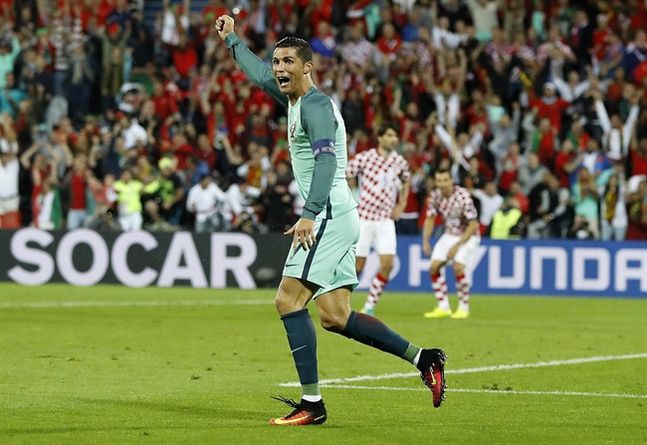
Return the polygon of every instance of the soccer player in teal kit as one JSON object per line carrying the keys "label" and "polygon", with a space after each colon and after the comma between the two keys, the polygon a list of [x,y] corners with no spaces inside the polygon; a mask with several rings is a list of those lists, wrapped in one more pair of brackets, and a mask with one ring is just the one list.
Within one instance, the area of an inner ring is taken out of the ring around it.
{"label": "soccer player in teal kit", "polygon": [[309,300],[314,299],[324,328],[402,358],[417,366],[425,383],[431,389],[434,407],[441,406],[445,389],[444,373],[445,353],[439,349],[422,349],[399,336],[380,321],[368,315],[351,311],[350,302],[351,293],[358,283],[355,270],[355,250],[359,235],[359,220],[357,205],[346,182],[347,151],[345,126],[342,117],[331,99],[315,87],[310,75],[313,68],[312,53],[308,43],[300,38],[288,37],[275,44],[271,69],[252,53],[235,33],[233,18],[225,15],[218,18],[217,29],[236,61],[251,80],[288,109],[288,139],[293,171],[301,194],[306,202],[300,219],[286,234],[293,235],[293,243],[286,260],[275,303],[284,325],[302,388],[301,401],[280,398],[294,409],[289,415],[269,420],[272,425],[297,425],[320,424],[326,420],[326,410],[319,389],[315,329],[306,307]]}

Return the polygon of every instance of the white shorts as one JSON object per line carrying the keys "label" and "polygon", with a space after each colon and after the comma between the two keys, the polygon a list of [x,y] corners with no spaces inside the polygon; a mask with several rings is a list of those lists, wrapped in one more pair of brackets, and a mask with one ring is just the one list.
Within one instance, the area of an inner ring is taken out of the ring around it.
{"label": "white shorts", "polygon": [[16,212],[19,210],[19,197],[17,196],[6,198],[0,198],[0,215],[4,215],[5,213]]}
{"label": "white shorts", "polygon": [[396,237],[395,224],[392,218],[380,221],[360,220],[360,235],[356,251],[356,257],[368,257],[372,246],[379,255],[396,255]]}
{"label": "white shorts", "polygon": [[[457,235],[443,234],[434,246],[431,255],[431,260],[445,262],[447,261],[447,255],[449,251],[459,240],[460,236]],[[459,263],[465,266],[469,266],[472,258],[474,258],[480,244],[480,237],[473,235],[469,240],[460,247],[454,257],[454,262]]]}
{"label": "white shorts", "polygon": [[119,222],[123,231],[137,231],[141,229],[143,219],[141,213],[130,213],[132,214],[120,215],[119,218]]}

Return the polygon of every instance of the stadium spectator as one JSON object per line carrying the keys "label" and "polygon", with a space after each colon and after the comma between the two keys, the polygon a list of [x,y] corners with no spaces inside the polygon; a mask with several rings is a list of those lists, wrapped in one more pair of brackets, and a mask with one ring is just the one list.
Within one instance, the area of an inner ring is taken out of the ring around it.
{"label": "stadium spectator", "polygon": [[15,153],[11,149],[7,150],[6,148],[0,146],[0,229],[16,229],[20,227],[19,203],[20,199],[18,192],[19,176],[19,162]]}
{"label": "stadium spectator", "polygon": [[570,229],[570,223],[572,219],[570,207],[570,194],[568,189],[561,187],[558,179],[553,175],[545,170],[542,180],[535,185],[530,192],[528,197],[529,205],[529,222],[527,228],[527,236],[531,239],[556,238],[562,238],[568,229]]}
{"label": "stadium spectator", "polygon": [[211,176],[207,173],[203,173],[199,182],[192,187],[189,191],[186,203],[187,210],[195,214],[195,231],[199,233],[228,230],[230,226],[230,221],[226,218],[223,210],[227,202],[227,197],[223,191],[214,183]]}
{"label": "stadium spectator", "polygon": [[118,196],[114,188],[115,180],[113,174],[106,174],[102,182],[91,176],[89,178],[89,183],[92,199],[92,207],[89,211],[87,227],[97,230],[120,230],[121,227],[118,221],[116,204]]}
{"label": "stadium spectator", "polygon": [[122,172],[120,180],[114,183],[114,191],[117,195],[119,222],[122,230],[127,231],[140,230],[142,227],[142,211],[141,196],[143,188],[143,184],[139,180],[135,179],[132,170],[126,169]]}
{"label": "stadium spectator", "polygon": [[9,114],[3,112],[0,116],[0,128],[1,132],[0,141],[0,228],[5,229],[16,229],[20,227],[21,220],[19,212],[20,199],[19,192],[19,182],[20,164],[17,156],[18,152],[18,145],[15,132],[12,125],[12,120]]}
{"label": "stadium spectator", "polygon": [[173,230],[177,229],[181,219],[184,208],[185,196],[185,191],[181,177],[176,172],[176,166],[175,161],[168,157],[164,157],[159,161],[158,165],[160,173],[158,178],[151,178],[152,180],[144,185],[142,193],[142,199],[144,203],[144,211],[151,225],[151,230]]}
{"label": "stadium spectator", "polygon": [[527,165],[522,165],[519,171],[518,179],[523,189],[524,194],[529,195],[534,187],[544,179],[548,170],[545,166],[541,164],[539,156],[535,153],[530,153],[527,157]]}
{"label": "stadium spectator", "polygon": [[585,230],[591,233],[586,236],[576,235],[580,238],[599,238],[598,213],[599,212],[597,187],[592,174],[588,168],[582,167],[579,171],[577,181],[572,187],[572,196],[575,213],[574,225],[573,232],[577,233],[579,231]]}
{"label": "stadium spectator", "polygon": [[301,214],[293,213],[293,204],[294,198],[290,191],[289,187],[294,179],[288,162],[284,160],[277,162],[276,171],[270,171],[267,177],[268,185],[262,195],[262,199],[264,210],[264,220],[265,224],[270,231],[279,232],[286,232],[296,221],[296,216]]}
{"label": "stadium spectator", "polygon": [[627,205],[628,223],[626,239],[631,240],[643,240],[647,239],[647,179],[644,177],[639,177],[637,188],[629,191],[627,199]]}
{"label": "stadium spectator", "polygon": [[494,214],[497,212],[504,202],[504,198],[497,192],[497,187],[495,181],[487,181],[483,190],[477,189],[473,192],[473,196],[479,200],[480,204],[479,219],[481,234],[485,233],[485,232],[490,225]]}
{"label": "stadium spectator", "polygon": [[84,154],[80,154],[75,157],[72,165],[72,169],[70,173],[63,183],[66,197],[69,197],[69,203],[66,220],[68,229],[75,229],[86,225],[87,210],[86,197],[88,190],[88,176],[91,174],[87,165],[87,159]]}
{"label": "stadium spectator", "polygon": [[499,209],[493,214],[492,221],[488,229],[488,234],[491,239],[504,239],[519,238],[522,230],[519,226],[521,221],[522,213],[515,198],[511,196],[505,199],[505,201]]}
{"label": "stadium spectator", "polygon": [[604,188],[604,192],[601,198],[601,239],[607,241],[611,240],[622,241],[625,239],[628,221],[627,217],[624,186],[619,175],[614,173],[608,178],[608,182]]}
{"label": "stadium spectator", "polygon": [[47,177],[38,186],[33,203],[34,207],[33,214],[37,216],[35,217],[36,227],[46,230],[52,230],[61,228],[63,219],[60,195],[54,179]]}

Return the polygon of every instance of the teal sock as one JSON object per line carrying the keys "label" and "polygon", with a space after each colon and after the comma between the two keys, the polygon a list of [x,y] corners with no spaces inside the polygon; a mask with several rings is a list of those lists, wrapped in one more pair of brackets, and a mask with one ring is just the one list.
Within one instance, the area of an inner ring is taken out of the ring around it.
{"label": "teal sock", "polygon": [[412,363],[420,348],[412,344],[400,336],[379,320],[369,315],[358,313],[352,310],[342,334],[350,338],[367,345],[395,355]]}
{"label": "teal sock", "polygon": [[316,346],[316,334],[314,326],[307,310],[308,309],[304,309],[281,316],[287,334],[288,340],[304,395],[319,395],[317,360]]}

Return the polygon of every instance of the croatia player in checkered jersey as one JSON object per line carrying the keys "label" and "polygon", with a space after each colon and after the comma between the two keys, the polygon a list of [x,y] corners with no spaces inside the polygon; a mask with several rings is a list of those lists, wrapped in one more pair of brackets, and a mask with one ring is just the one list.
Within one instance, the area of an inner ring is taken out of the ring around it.
{"label": "croatia player in checkered jersey", "polygon": [[396,251],[396,234],[394,220],[397,220],[404,209],[408,195],[410,174],[408,162],[394,150],[399,145],[398,129],[396,123],[383,123],[378,132],[378,147],[360,153],[347,164],[347,176],[350,180],[359,176],[360,198],[359,208],[360,222],[360,236],[357,247],[356,258],[356,268],[358,276],[361,274],[371,247],[375,249],[379,257],[380,268],[377,274],[371,281],[368,297],[361,312],[373,315],[375,307],[390,276]]}
{"label": "croatia player in checkered jersey", "polygon": [[[430,273],[432,284],[438,305],[434,310],[424,314],[424,318],[441,318],[450,317],[454,319],[463,319],[469,317],[469,296],[470,284],[465,273],[470,261],[475,255],[480,243],[478,215],[472,197],[467,189],[454,184],[449,170],[441,169],[435,172],[435,180],[436,188],[430,192],[428,200],[428,208],[423,228],[423,250],[425,255],[431,255]],[[449,304],[446,281],[444,277],[443,268],[452,260],[456,280],[459,303],[457,310],[452,313]],[[444,231],[432,250],[430,239],[438,212],[443,216],[445,224]]]}

